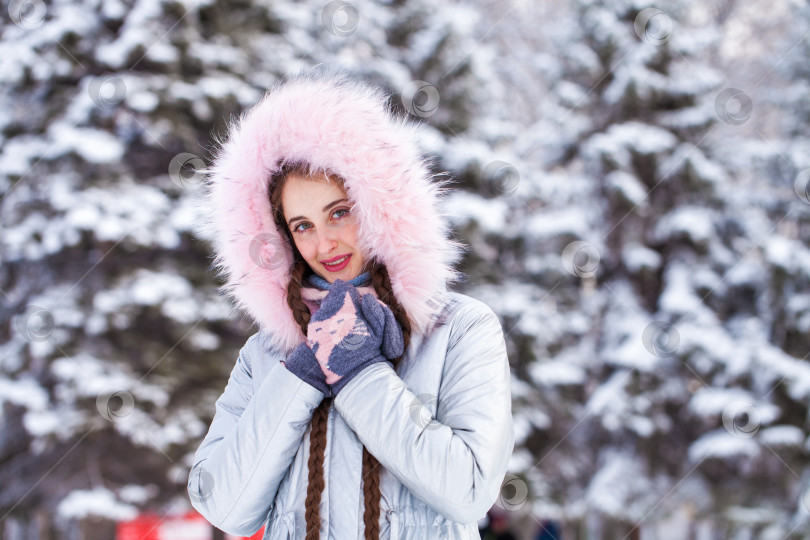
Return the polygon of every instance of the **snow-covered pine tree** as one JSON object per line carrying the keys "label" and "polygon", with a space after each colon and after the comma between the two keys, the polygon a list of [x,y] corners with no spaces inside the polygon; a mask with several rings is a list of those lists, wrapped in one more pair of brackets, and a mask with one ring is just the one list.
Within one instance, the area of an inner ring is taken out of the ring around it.
{"label": "snow-covered pine tree", "polygon": [[[807,435],[798,418],[806,412],[803,322],[804,247],[780,237],[794,236],[803,219],[799,201],[781,186],[774,152],[756,133],[772,122],[756,108],[765,93],[754,88],[762,73],[754,75],[724,61],[725,31],[745,34],[731,1],[710,5],[681,1],[658,5],[647,2],[581,0],[572,11],[557,5],[516,12],[491,31],[499,61],[489,94],[506,97],[479,112],[468,131],[451,140],[442,155],[451,168],[464,172],[469,190],[455,193],[449,198],[460,231],[474,249],[467,260],[472,294],[488,302],[503,318],[516,378],[512,384],[518,441],[511,476],[503,487],[501,505],[519,511],[530,498],[533,517],[564,519],[567,534],[613,538],[672,523],[718,534],[773,532],[786,535],[803,509],[797,503],[806,483],[796,445]],[[770,47],[769,36],[750,35],[750,48]],[[796,38],[776,54],[771,66],[804,34],[797,26]],[[808,56],[797,49],[794,56],[800,63]]]}
{"label": "snow-covered pine tree", "polygon": [[[5,517],[0,530],[12,536],[37,529],[41,538],[78,534],[79,520],[105,518],[86,538],[112,538],[111,523],[146,509],[162,513],[188,509],[186,485],[190,463],[241,346],[254,329],[231,312],[229,300],[217,296],[208,247],[194,234],[201,168],[206,164],[214,137],[222,135],[231,117],[257,101],[276,79],[322,62],[351,68],[392,88],[403,106],[426,120],[432,116],[445,132],[462,130],[475,106],[469,94],[481,68],[465,53],[474,46],[473,23],[478,19],[475,6],[441,6],[425,1],[383,4],[372,2],[226,2],[222,0],[44,1],[11,2],[0,40],[0,97],[6,113],[0,116],[0,261],[2,304],[0,384],[0,512]],[[432,88],[440,89],[441,109],[430,103]]]}
{"label": "snow-covered pine tree", "polygon": [[[574,411],[564,423],[562,438],[550,428],[532,438],[541,442],[542,491],[546,499],[567,501],[569,513],[580,511],[590,530],[607,538],[638,534],[636,526],[684,513],[730,534],[743,531],[788,533],[803,483],[796,475],[802,466],[794,444],[807,436],[794,415],[808,407],[800,388],[808,373],[800,355],[773,332],[773,316],[780,311],[773,301],[770,275],[780,270],[772,245],[782,243],[772,231],[797,218],[786,213],[791,204],[783,192],[762,195],[751,182],[739,181],[713,149],[732,129],[754,121],[752,99],[706,62],[721,38],[712,24],[697,25],[697,3],[669,2],[665,13],[649,2],[580,1],[575,18],[566,26],[560,54],[567,59],[556,93],[572,105],[574,118],[590,120],[567,155],[566,169],[573,175],[584,173],[586,189],[579,194],[592,205],[584,236],[563,238],[561,242],[584,242],[577,251],[590,257],[572,266],[594,282],[595,294],[578,299],[590,323],[585,340],[559,353],[580,371],[579,384],[571,385],[582,406],[571,403],[551,411]],[[536,373],[554,369],[555,361],[538,364]],[[550,413],[550,425],[566,415]],[[792,287],[804,280],[797,276],[790,280]],[[560,470],[573,471],[562,482]]]}

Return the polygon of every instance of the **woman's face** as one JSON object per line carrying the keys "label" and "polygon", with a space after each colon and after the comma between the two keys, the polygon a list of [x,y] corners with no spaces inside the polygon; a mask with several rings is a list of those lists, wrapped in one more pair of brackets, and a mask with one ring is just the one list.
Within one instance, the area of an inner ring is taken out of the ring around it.
{"label": "woman's face", "polygon": [[331,283],[338,279],[349,281],[361,273],[365,261],[357,247],[358,224],[351,212],[351,205],[346,194],[337,182],[330,181],[321,173],[310,178],[295,174],[288,175],[282,193],[282,205],[285,220],[298,250],[313,271]]}

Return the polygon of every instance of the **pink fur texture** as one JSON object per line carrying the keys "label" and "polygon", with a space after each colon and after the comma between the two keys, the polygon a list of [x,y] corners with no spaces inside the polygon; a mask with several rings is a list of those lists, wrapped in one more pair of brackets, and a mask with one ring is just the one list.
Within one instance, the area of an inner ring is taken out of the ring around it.
{"label": "pink fur texture", "polygon": [[[340,71],[314,68],[275,85],[262,99],[229,128],[226,142],[221,146],[208,173],[203,204],[206,215],[199,231],[213,242],[215,257],[212,267],[227,280],[222,289],[269,335],[272,343],[288,351],[305,339],[287,304],[285,295],[293,253],[282,231],[276,230],[268,198],[268,180],[284,161],[304,161],[315,167],[338,173],[346,182],[346,190],[359,224],[359,250],[382,262],[388,269],[395,296],[407,312],[414,331],[425,332],[442,306],[439,298],[447,289],[447,284],[459,280],[460,273],[453,268],[466,246],[452,239],[449,224],[438,209],[448,181],[436,181],[428,170],[429,158],[419,149],[418,138],[422,125],[389,111],[386,91]],[[257,246],[263,246],[264,262],[257,265]]]}

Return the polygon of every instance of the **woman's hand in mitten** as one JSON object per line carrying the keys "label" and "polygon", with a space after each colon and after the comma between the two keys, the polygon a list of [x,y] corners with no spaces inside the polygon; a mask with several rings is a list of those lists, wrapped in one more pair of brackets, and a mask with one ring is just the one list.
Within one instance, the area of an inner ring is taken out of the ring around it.
{"label": "woman's hand in mitten", "polygon": [[349,283],[338,279],[334,282],[308,326],[308,343],[321,366],[331,390],[332,396],[336,396],[348,381],[370,364],[395,358],[402,354],[404,347],[402,332],[390,308],[368,293],[361,298],[359,292]]}
{"label": "woman's hand in mitten", "polygon": [[280,363],[299,378],[322,392],[325,397],[331,397],[331,390],[326,382],[325,375],[314,353],[306,342],[302,342],[295,348],[291,352],[285,360]]}
{"label": "woman's hand in mitten", "polygon": [[369,325],[373,326],[374,334],[382,336],[382,342],[380,347],[380,351],[387,359],[392,360],[403,354],[404,350],[404,337],[401,328],[389,306],[369,293],[361,297],[361,308],[365,319]]}

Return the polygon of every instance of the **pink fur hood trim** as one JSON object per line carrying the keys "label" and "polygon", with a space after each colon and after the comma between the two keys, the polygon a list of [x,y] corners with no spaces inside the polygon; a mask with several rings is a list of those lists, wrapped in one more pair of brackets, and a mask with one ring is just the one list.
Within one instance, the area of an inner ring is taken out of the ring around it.
{"label": "pink fur hood trim", "polygon": [[441,310],[448,283],[460,280],[461,274],[453,268],[466,246],[452,239],[450,225],[438,209],[448,181],[437,181],[429,171],[429,158],[419,149],[418,138],[422,125],[388,110],[386,91],[342,72],[310,69],[273,86],[260,101],[233,123],[207,174],[203,207],[204,215],[198,231],[212,242],[215,254],[212,266],[225,280],[223,291],[267,333],[273,345],[289,350],[305,339],[287,304],[286,291],[293,254],[284,234],[275,227],[268,197],[268,181],[285,161],[305,161],[315,168],[335,172],[345,179],[347,194],[359,223],[357,249],[382,262],[388,269],[394,294],[407,313],[415,332],[426,332]]}

